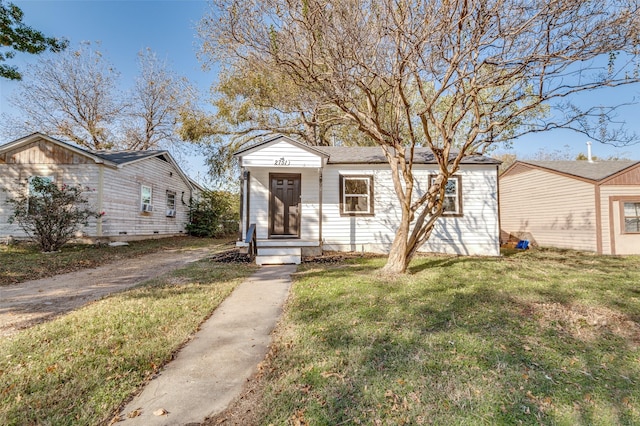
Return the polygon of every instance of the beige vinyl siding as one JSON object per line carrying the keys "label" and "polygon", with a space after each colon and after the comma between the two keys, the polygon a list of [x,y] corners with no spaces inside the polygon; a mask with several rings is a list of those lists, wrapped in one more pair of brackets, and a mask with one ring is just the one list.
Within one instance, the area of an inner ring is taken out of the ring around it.
{"label": "beige vinyl siding", "polygon": [[[65,164],[60,165],[44,164],[1,164],[0,169],[0,237],[12,236],[18,238],[27,236],[17,224],[10,224],[8,221],[13,212],[11,207],[6,200],[18,196],[20,191],[25,189],[27,180],[32,176],[53,176],[55,183],[59,185],[65,184],[70,185],[80,185],[83,189],[86,197],[93,208],[97,208],[98,200],[98,179],[97,168],[95,164],[79,164],[75,165]],[[96,232],[96,219],[91,219],[88,226],[81,228],[80,232],[84,235],[94,236]]]}
{"label": "beige vinyl siding", "polygon": [[[324,170],[323,201],[323,237],[325,249],[332,250],[387,252],[394,237],[401,218],[401,213],[391,177],[391,173],[386,165],[330,165]],[[422,247],[421,251],[429,251],[464,254],[499,255],[496,170],[494,166],[466,166],[458,174],[461,178],[463,217],[444,217],[439,220],[430,240]],[[374,179],[374,216],[341,216],[339,209],[339,174],[348,175],[372,175]],[[426,190],[428,185],[428,176],[435,173],[434,169],[416,165],[414,171],[417,181],[417,196]]]}
{"label": "beige vinyl siding", "polygon": [[[171,164],[156,157],[152,157],[116,169],[105,167],[103,179],[104,185],[102,204],[106,214],[103,218],[102,232],[105,237],[149,236],[158,235],[177,234],[185,231],[185,226],[188,220],[188,207],[182,203],[189,203],[190,190],[177,171]],[[141,185],[152,187],[152,201],[153,211],[145,214],[141,210]],[[166,217],[166,196],[168,190],[176,193],[176,217]]]}
{"label": "beige vinyl siding", "polygon": [[531,168],[529,171],[505,176],[500,180],[500,214],[502,230],[514,234],[521,232],[529,232],[540,246],[577,249],[578,250],[597,251],[595,188],[594,184],[558,174]]}
{"label": "beige vinyl siding", "polygon": [[301,220],[300,239],[308,241],[319,241],[319,187],[318,183],[319,175],[318,169],[288,168],[286,170],[262,168],[252,168],[250,175],[251,198],[249,204],[250,213],[249,224],[256,224],[256,238],[261,239],[268,239],[269,211],[269,173],[288,173],[301,175]]}
{"label": "beige vinyl siding", "polygon": [[[600,201],[602,213],[602,243],[603,254],[640,254],[640,234],[625,234],[621,232],[620,205],[625,200],[631,201],[636,199],[640,202],[640,185],[604,185],[600,187]],[[612,239],[615,246],[616,247],[612,247]]]}
{"label": "beige vinyl siding", "polygon": [[290,144],[284,141],[280,141],[263,147],[253,152],[248,153],[242,157],[242,167],[271,167],[273,172],[279,171],[285,173],[290,173],[289,169],[310,167],[317,168],[321,166],[322,158],[314,153]]}

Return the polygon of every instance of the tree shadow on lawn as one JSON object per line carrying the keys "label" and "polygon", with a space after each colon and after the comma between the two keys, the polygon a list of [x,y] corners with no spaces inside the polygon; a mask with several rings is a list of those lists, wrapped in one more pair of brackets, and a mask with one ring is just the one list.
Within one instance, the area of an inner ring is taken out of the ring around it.
{"label": "tree shadow on lawn", "polygon": [[[547,311],[548,306],[522,297],[516,290],[509,291],[466,283],[430,283],[407,293],[402,287],[405,283],[392,284],[377,280],[369,280],[367,294],[347,289],[331,298],[310,294],[297,301],[292,314],[294,321],[308,325],[318,354],[345,354],[342,360],[334,360],[344,383],[338,386],[321,388],[330,378],[315,377],[314,389],[325,406],[321,410],[333,421],[346,421],[371,411],[386,412],[389,418],[399,419],[393,411],[395,396],[413,401],[413,408],[405,412],[411,423],[423,414],[446,422],[476,419],[478,414],[501,424],[575,421],[590,425],[599,419],[608,418],[619,424],[630,424],[640,420],[640,413],[632,407],[640,398],[640,372],[636,362],[640,339],[631,339],[612,326],[585,323],[581,317],[576,323],[567,322],[570,312],[563,315]],[[571,296],[558,287],[547,290],[547,296],[553,295],[555,309],[570,310]],[[470,261],[463,258],[429,260],[427,268],[443,267]],[[387,396],[373,400],[361,392],[365,387],[388,390]],[[340,272],[330,269],[329,276]],[[328,360],[315,360],[319,365]]]}

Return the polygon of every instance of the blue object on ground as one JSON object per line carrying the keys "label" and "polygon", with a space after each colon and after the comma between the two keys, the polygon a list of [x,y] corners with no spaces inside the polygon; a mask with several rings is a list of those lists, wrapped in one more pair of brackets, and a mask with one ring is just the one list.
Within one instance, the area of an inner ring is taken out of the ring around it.
{"label": "blue object on ground", "polygon": [[520,240],[516,246],[516,249],[520,249],[524,250],[528,249],[529,243],[529,241],[527,240]]}

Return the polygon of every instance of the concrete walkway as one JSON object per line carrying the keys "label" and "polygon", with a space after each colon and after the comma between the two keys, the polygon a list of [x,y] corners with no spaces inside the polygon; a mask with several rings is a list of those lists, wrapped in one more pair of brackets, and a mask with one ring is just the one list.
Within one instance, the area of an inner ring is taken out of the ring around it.
{"label": "concrete walkway", "polygon": [[271,333],[280,317],[291,283],[291,275],[296,269],[295,265],[264,266],[236,288],[203,325],[195,336],[161,372],[124,409],[121,414],[123,421],[117,424],[150,426],[159,425],[184,425],[203,422],[206,418],[223,411],[233,399],[240,394],[246,381],[257,371],[257,366],[266,356],[271,339]]}

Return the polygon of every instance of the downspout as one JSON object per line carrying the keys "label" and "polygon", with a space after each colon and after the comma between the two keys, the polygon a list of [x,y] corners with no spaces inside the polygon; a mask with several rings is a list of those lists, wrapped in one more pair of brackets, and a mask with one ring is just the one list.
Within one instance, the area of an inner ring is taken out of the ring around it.
{"label": "downspout", "polygon": [[319,213],[319,217],[318,221],[319,225],[319,241],[320,255],[323,251],[323,235],[322,231],[323,227],[323,220],[322,222],[323,214],[323,171],[322,167],[318,169],[319,175],[319,207],[318,209]]}
{"label": "downspout", "polygon": [[[97,208],[98,212],[103,212],[103,204],[104,182],[104,165],[98,165],[98,177],[97,200]],[[103,237],[103,216],[97,217],[96,228],[96,237]]]}
{"label": "downspout", "polygon": [[250,171],[246,170],[246,187],[245,196],[246,204],[245,231],[245,235],[247,234],[250,224],[250,200],[251,194],[250,177]]}
{"label": "downspout", "polygon": [[499,186],[500,170],[500,165],[496,165],[496,186],[497,208],[498,230],[498,256],[502,255],[500,254],[500,248],[502,241],[501,237],[502,237],[501,217],[500,214],[500,190]]}
{"label": "downspout", "polygon": [[241,168],[240,179],[240,205],[239,209],[240,221],[238,231],[238,241],[244,241],[243,228],[243,224],[245,216],[244,213],[244,200],[245,192],[244,187],[245,183],[244,176],[245,171],[244,168]]}

